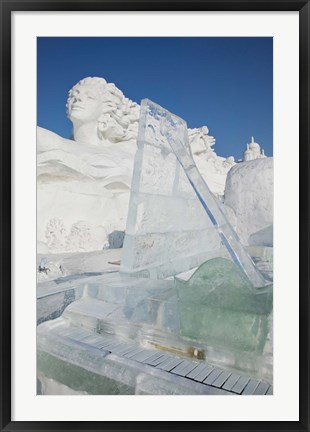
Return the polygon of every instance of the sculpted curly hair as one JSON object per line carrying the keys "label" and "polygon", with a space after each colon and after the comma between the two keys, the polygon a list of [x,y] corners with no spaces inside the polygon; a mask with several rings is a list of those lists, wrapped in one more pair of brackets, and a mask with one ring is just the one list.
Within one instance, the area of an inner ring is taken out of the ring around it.
{"label": "sculpted curly hair", "polygon": [[97,132],[99,139],[103,140],[107,138],[112,142],[116,142],[128,140],[136,136],[137,126],[139,115],[139,105],[124,96],[124,94],[112,83],[108,83],[104,78],[96,77],[88,77],[79,81],[68,93],[66,108],[68,118],[70,114],[70,107],[75,96],[75,91],[82,86],[91,86],[94,97],[102,102],[102,113],[98,120],[98,127]]}

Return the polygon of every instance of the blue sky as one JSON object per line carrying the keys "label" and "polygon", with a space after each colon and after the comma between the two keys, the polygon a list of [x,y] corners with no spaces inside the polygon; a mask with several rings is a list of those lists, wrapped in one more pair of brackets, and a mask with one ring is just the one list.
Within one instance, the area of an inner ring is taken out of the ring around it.
{"label": "blue sky", "polygon": [[208,125],[209,133],[216,138],[215,151],[220,156],[233,156],[240,158],[252,134],[268,156],[272,156],[273,112],[273,45],[272,38],[167,38],[163,37],[159,38],[78,38],[48,37],[38,39],[37,49],[38,117],[38,125],[67,138],[71,137],[71,123],[66,117],[66,100],[69,89],[81,79],[90,76],[100,76],[113,83],[122,90],[125,96],[139,103],[144,98],[149,98],[186,120],[190,128]]}

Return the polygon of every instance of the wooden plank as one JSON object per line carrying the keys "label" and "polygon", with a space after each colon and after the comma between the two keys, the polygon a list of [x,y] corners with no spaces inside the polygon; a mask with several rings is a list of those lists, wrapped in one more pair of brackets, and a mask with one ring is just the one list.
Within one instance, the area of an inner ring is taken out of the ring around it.
{"label": "wooden plank", "polygon": [[208,376],[203,382],[205,384],[211,385],[219,376],[223,371],[223,370],[219,368],[215,368]]}
{"label": "wooden plank", "polygon": [[119,347],[123,344],[119,341],[115,341],[105,346],[105,350],[107,350],[111,352],[118,347]]}
{"label": "wooden plank", "polygon": [[194,379],[194,380],[199,382],[203,382],[208,375],[213,371],[214,367],[212,366],[207,366],[209,367],[205,367]]}
{"label": "wooden plank", "polygon": [[77,340],[82,340],[86,338],[91,333],[88,331],[83,329],[79,329],[77,335],[75,336]]}
{"label": "wooden plank", "polygon": [[125,354],[124,357],[129,358],[133,357],[133,356],[142,351],[144,350],[141,348],[136,348],[131,351]]}
{"label": "wooden plank", "polygon": [[181,363],[171,370],[171,373],[179,375],[182,370],[190,364],[191,363],[187,360],[183,360]]}
{"label": "wooden plank", "polygon": [[189,373],[194,369],[195,369],[197,365],[198,364],[194,362],[190,362],[190,364],[182,370],[182,374],[181,372],[180,375],[185,377]]}
{"label": "wooden plank", "polygon": [[124,344],[124,347],[119,347],[115,349],[113,353],[117,355],[122,356],[126,354],[135,349],[136,349],[136,345],[132,345]]}
{"label": "wooden plank", "polygon": [[144,350],[134,355],[131,359],[137,361],[142,362],[147,359],[154,355],[154,351],[148,350]]}
{"label": "wooden plank", "polygon": [[174,358],[176,359],[169,360],[166,364],[164,363],[158,366],[158,368],[169,372],[172,369],[182,362],[183,360],[179,358],[180,359]]}
{"label": "wooden plank", "polygon": [[103,347],[111,343],[111,339],[107,339],[99,335],[93,335],[95,336],[90,336],[87,338],[83,339],[83,343],[87,344],[94,347],[101,349]]}
{"label": "wooden plank", "polygon": [[232,388],[236,383],[239,380],[240,376],[240,375],[233,373],[224,384],[222,387],[224,389],[228,391],[231,391]]}
{"label": "wooden plank", "polygon": [[196,366],[196,364],[191,361],[184,360],[184,361],[171,371],[171,373],[182,376],[184,376],[193,370]]}
{"label": "wooden plank", "polygon": [[78,341],[80,341],[84,339],[90,335],[89,331],[88,331],[81,329],[73,329],[72,332],[65,336]]}
{"label": "wooden plank", "polygon": [[119,346],[121,344],[120,341],[113,339],[112,340],[110,339],[108,344],[106,345],[105,346],[106,349],[109,349],[113,347]]}
{"label": "wooden plank", "polygon": [[265,395],[268,390],[270,386],[270,384],[264,382],[260,382],[256,389],[255,390],[253,394],[256,395]]}
{"label": "wooden plank", "polygon": [[87,344],[93,347],[100,348],[106,343],[108,343],[108,341],[101,336],[97,335],[92,335],[94,336],[90,336],[84,339],[83,338],[83,343]]}
{"label": "wooden plank", "polygon": [[57,328],[53,330],[53,334],[54,333],[58,336],[65,338],[69,338],[73,339],[75,334],[77,330],[76,328],[68,327],[70,328],[66,328],[62,329],[63,328],[57,329]]}
{"label": "wooden plank", "polygon": [[255,390],[259,384],[259,380],[254,379],[250,379],[250,380],[244,389],[242,393],[242,395],[253,395],[253,394]]}
{"label": "wooden plank", "polygon": [[84,339],[83,342],[91,346],[98,348],[100,348],[106,344],[107,342],[106,340],[99,336],[88,339]]}
{"label": "wooden plank", "polygon": [[111,339],[103,339],[101,343],[98,343],[97,347],[100,349],[104,348],[105,349],[107,348],[105,347],[111,344]]}
{"label": "wooden plank", "polygon": [[242,394],[241,393],[249,381],[250,379],[249,377],[241,376],[234,386],[232,387],[231,391],[238,394]]}
{"label": "wooden plank", "polygon": [[164,355],[156,359],[151,362],[147,363],[152,366],[156,366],[162,363],[169,358],[167,355]]}
{"label": "wooden plank", "polygon": [[[165,367],[170,364],[173,360],[174,360],[176,359],[169,355],[167,355],[167,359],[165,360],[161,363],[156,366],[156,368],[161,369],[164,367]],[[180,361],[181,363],[181,358]]]}
{"label": "wooden plank", "polygon": [[205,364],[203,363],[201,363],[197,365],[190,373],[185,376],[190,379],[194,379],[205,367]]}
{"label": "wooden plank", "polygon": [[155,360],[159,359],[159,358],[164,356],[164,353],[160,352],[157,352],[153,354],[150,358],[146,359],[144,363],[149,364],[153,362]]}
{"label": "wooden plank", "polygon": [[221,388],[222,386],[227,380],[231,375],[231,372],[227,371],[223,371],[216,379],[211,385],[218,388]]}
{"label": "wooden plank", "polygon": [[81,328],[72,327],[68,327],[70,328],[61,329],[57,331],[57,329],[55,329],[55,332],[58,336],[65,337],[79,341],[82,339],[87,337],[88,336],[92,336],[93,334],[89,331],[85,330]]}

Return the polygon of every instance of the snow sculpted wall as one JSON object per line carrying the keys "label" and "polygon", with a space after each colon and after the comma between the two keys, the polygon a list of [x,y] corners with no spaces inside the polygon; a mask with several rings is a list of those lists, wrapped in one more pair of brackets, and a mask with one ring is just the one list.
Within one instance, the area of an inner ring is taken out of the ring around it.
{"label": "snow sculpted wall", "polygon": [[[137,147],[136,143],[140,106],[127,98],[123,94],[114,84],[108,83],[103,78],[89,77],[77,83],[69,92],[67,102],[67,115],[73,126],[73,140],[66,139],[48,130],[38,127],[37,136],[37,222],[38,252],[73,252],[99,250],[107,244],[108,234],[116,230],[125,230],[134,158]],[[227,172],[234,164],[233,158],[218,157],[212,148],[216,140],[208,134],[208,127],[204,127],[188,130],[189,139],[197,166],[206,180],[212,192],[216,195],[223,195]]]}
{"label": "snow sculpted wall", "polygon": [[273,245],[272,233],[273,215],[273,158],[258,159],[241,163],[234,166],[229,172],[227,176],[225,191],[225,204],[232,208],[236,215],[237,221],[236,230],[241,240],[245,244],[252,244],[269,246]]}

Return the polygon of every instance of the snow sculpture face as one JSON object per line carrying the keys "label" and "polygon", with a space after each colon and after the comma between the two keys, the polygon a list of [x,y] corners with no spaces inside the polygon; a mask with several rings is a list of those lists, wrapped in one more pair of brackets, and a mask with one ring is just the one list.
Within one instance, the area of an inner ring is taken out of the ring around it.
{"label": "snow sculpture face", "polygon": [[72,90],[71,96],[68,100],[68,116],[70,120],[74,123],[76,121],[85,121],[85,122],[97,120],[100,116],[102,112],[102,103],[100,99],[98,99],[98,95],[93,87],[88,85],[79,86]]}
{"label": "snow sculpture face", "polygon": [[103,97],[106,90],[107,82],[102,78],[87,78],[80,81],[69,91],[67,102],[67,116],[73,123],[78,122],[90,122],[98,119],[102,115],[103,107]]}
{"label": "snow sculpture face", "polygon": [[67,102],[67,116],[72,121],[74,129],[74,137],[78,139],[81,134],[81,130],[84,129],[84,142],[85,140],[85,126],[93,128],[93,135],[89,129],[86,134],[95,136],[99,143],[105,140],[112,142],[122,141],[128,139],[130,132],[132,136],[132,127],[134,123],[138,124],[139,115],[139,111],[136,104],[124,97],[123,93],[112,83],[107,83],[105,79],[96,77],[88,77],[78,82],[69,92]]}
{"label": "snow sculpture face", "polygon": [[191,147],[192,153],[198,155],[205,152],[210,152],[209,153],[213,150],[210,148],[214,145],[215,141],[214,137],[209,135],[209,130],[207,126],[202,126],[204,127],[192,129],[188,129],[189,139],[189,140]]}

